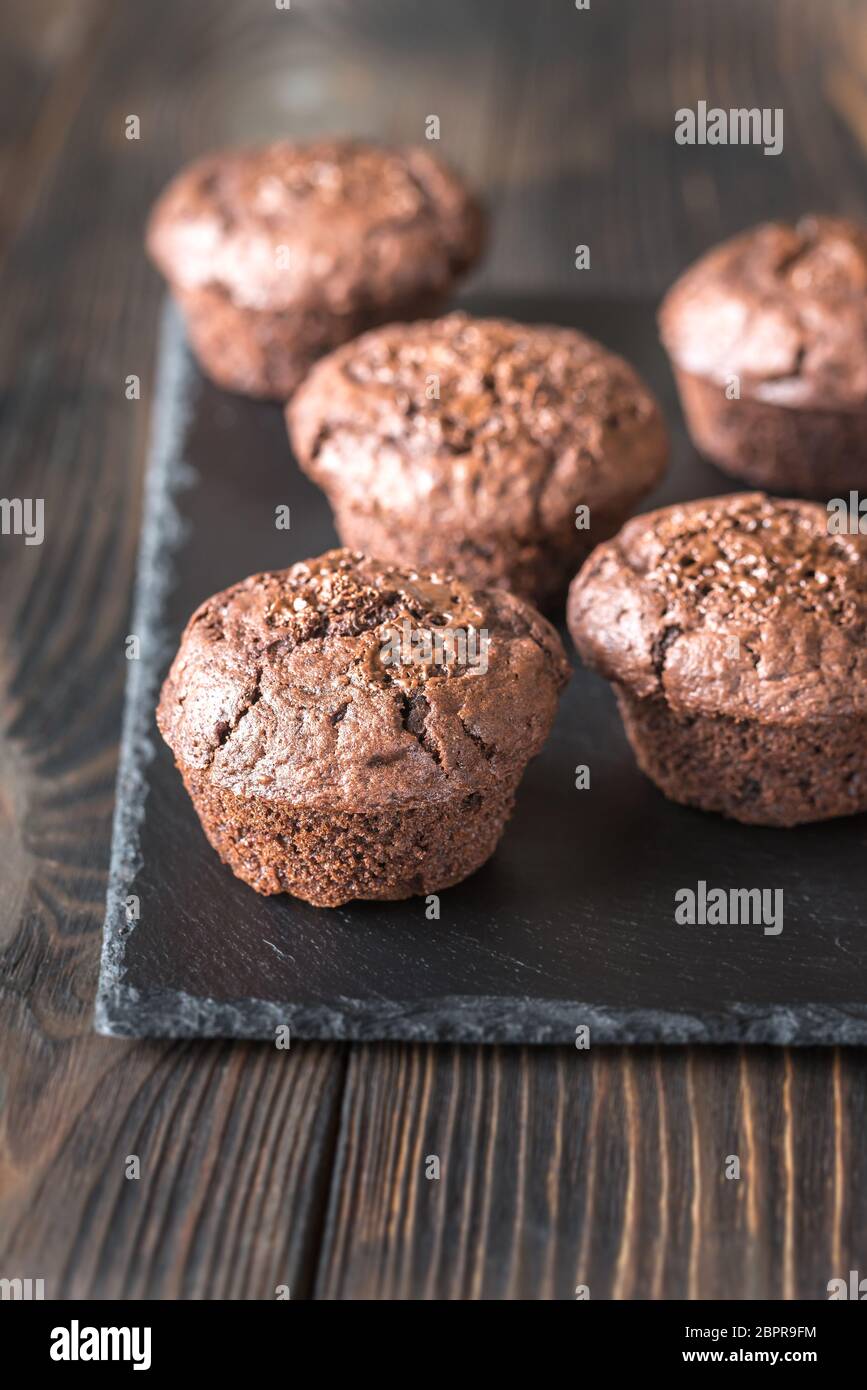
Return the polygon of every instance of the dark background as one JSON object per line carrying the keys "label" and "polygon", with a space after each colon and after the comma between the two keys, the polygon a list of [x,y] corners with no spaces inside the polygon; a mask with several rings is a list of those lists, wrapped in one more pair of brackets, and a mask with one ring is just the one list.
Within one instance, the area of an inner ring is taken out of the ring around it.
{"label": "dark background", "polygon": [[[0,537],[0,1276],[45,1277],[48,1296],[272,1298],[276,1284],[290,1284],[293,1297],[571,1297],[576,1283],[589,1283],[592,1297],[824,1297],[827,1279],[867,1268],[867,1090],[861,1051],[599,1049],[595,1051],[296,1044],[288,1055],[258,1044],[124,1044],[91,1035],[129,620],[161,285],[140,254],[143,218],[158,188],[183,160],[223,141],[335,131],[419,141],[427,114],[442,118],[441,150],[488,196],[496,230],[490,255],[473,290],[597,296],[658,294],[707,243],[758,219],[815,208],[864,215],[867,136],[867,7],[852,0],[592,0],[589,13],[560,2],[295,0],[285,13],[268,0],[7,0],[0,25],[1,495],[46,498],[45,545]],[[675,145],[674,110],[707,103],[785,108],[785,152]],[[592,271],[573,269],[576,243],[591,245]],[[442,1180],[424,1180],[424,1155],[441,1156]],[[124,399],[124,377],[141,375],[142,401]],[[740,1154],[743,1179],[726,1182],[723,1159]],[[142,1180],[125,1180],[124,1158],[142,1156]],[[140,115],[141,140],[124,139],[126,115]]]}

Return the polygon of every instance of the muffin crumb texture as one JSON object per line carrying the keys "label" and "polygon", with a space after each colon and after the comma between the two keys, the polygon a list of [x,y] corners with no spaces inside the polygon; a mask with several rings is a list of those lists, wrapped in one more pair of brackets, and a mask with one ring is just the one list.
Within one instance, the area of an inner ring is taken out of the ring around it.
{"label": "muffin crumb texture", "polygon": [[745,494],[671,507],[634,520],[593,556],[571,589],[568,624],[583,659],[615,684],[627,732],[642,766],[672,798],[762,823],[789,824],[867,809],[867,538],[828,535],[826,510],[812,503],[773,500],[761,494]]}
{"label": "muffin crumb texture", "polygon": [[[326,491],[344,542],[424,568],[450,570],[479,586],[502,585],[544,606],[555,600],[593,545],[613,533],[665,469],[668,439],[655,399],[626,362],[576,330],[473,318],[457,313],[438,320],[378,329],[343,347],[317,365],[286,411],[292,442],[302,468]],[[589,508],[589,529],[576,525],[576,508]]]}
{"label": "muffin crumb texture", "polygon": [[[263,893],[290,891],[323,906],[357,897],[395,898],[443,887],[464,877],[490,855],[503,829],[525,764],[543,745],[569,668],[555,631],[529,606],[503,592],[473,593],[456,581],[384,565],[343,549],[281,571],[252,577],[207,601],[190,619],[162,693],[157,716],[211,842],[239,876]],[[394,661],[395,644],[410,634],[456,633],[486,635],[483,661],[461,660],[461,648],[422,649],[422,658]]]}
{"label": "muffin crumb texture", "polygon": [[775,222],[762,224],[729,240],[705,254],[678,279],[661,305],[660,324],[663,340],[675,364],[684,371],[725,386],[734,373],[740,378],[742,395],[778,404],[819,409],[867,410],[867,231],[848,219],[810,215],[793,225]]}
{"label": "muffin crumb texture", "polygon": [[205,369],[221,385],[250,394],[286,400],[318,356],[373,325],[427,313],[442,303],[456,279],[480,256],[485,234],[483,214],[458,177],[422,148],[392,149],[350,140],[323,140],[300,145],[283,140],[266,146],[218,151],[183,169],[160,196],[148,223],[147,244],[152,258],[170,284],[184,312],[193,345]]}
{"label": "muffin crumb texture", "polygon": [[852,221],[808,215],[795,224],[765,223],[712,249],[681,276],[664,299],[659,315],[661,336],[669,354],[690,435],[698,450],[724,471],[752,487],[825,500],[867,486],[867,232]]}

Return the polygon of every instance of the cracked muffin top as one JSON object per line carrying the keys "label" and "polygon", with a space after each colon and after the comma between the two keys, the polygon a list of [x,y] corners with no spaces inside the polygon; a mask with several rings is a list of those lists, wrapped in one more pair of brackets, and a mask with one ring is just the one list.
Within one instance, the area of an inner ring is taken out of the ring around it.
{"label": "cracked muffin top", "polygon": [[786,406],[867,410],[867,232],[853,222],[839,218],[806,216],[793,225],[768,222],[737,236],[706,253],[679,278],[662,302],[659,318],[662,339],[675,364],[683,371],[724,384],[732,374],[741,377],[741,394]]}
{"label": "cracked muffin top", "polygon": [[161,694],[156,722],[180,766],[206,772],[214,783],[240,796],[352,810],[434,801],[462,793],[480,793],[515,774],[542,747],[570,670],[556,631],[527,604],[500,589],[474,592],[449,577],[421,576],[341,548],[281,571],[255,575],[208,599],[191,617]]}
{"label": "cracked muffin top", "polygon": [[215,152],[186,167],[165,189],[151,214],[147,236],[149,253],[166,278],[182,289],[217,288],[239,306],[270,311],[322,306],[337,313],[448,288],[454,276],[477,259],[483,242],[482,212],[456,176],[422,148],[391,149],[350,140],[325,140],[307,144],[279,142],[262,147]]}
{"label": "cracked muffin top", "polygon": [[675,712],[724,715],[781,724],[867,714],[867,536],[828,535],[828,513],[819,504],[778,500],[753,492],[673,506],[635,518],[612,540],[597,548],[571,587],[568,608],[569,628],[583,661],[640,697],[663,696]]}
{"label": "cracked muffin top", "polygon": [[451,513],[459,531],[485,526],[501,531],[506,516],[512,532],[527,536],[542,534],[573,517],[576,501],[604,510],[649,490],[663,473],[668,453],[667,433],[656,401],[629,364],[594,341],[573,329],[527,325],[454,313],[440,319],[374,329],[319,361],[286,410],[293,447],[304,470],[330,495],[363,511],[379,508],[404,515],[417,527],[419,516],[435,507],[438,525]]}

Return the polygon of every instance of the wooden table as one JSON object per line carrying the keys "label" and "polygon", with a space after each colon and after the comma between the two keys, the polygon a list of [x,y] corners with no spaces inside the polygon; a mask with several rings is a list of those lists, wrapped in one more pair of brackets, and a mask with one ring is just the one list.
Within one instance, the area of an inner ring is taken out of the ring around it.
{"label": "wooden table", "polygon": [[[49,1297],[268,1298],[284,1283],[296,1298],[571,1298],[580,1282],[596,1297],[824,1297],[828,1278],[867,1268],[867,1096],[862,1053],[850,1051],[600,1049],[595,1051],[374,1046],[118,1043],[91,1033],[108,857],[129,613],[161,287],[140,253],[143,217],[159,186],[181,162],[220,141],[331,130],[419,141],[428,114],[441,116],[441,148],[488,194],[497,234],[478,287],[655,295],[708,243],[755,220],[816,207],[865,215],[867,126],[867,12],[858,0],[593,0],[588,13],[557,3],[294,0],[286,12],[263,0],[10,0],[2,22],[2,495],[45,497],[46,543],[0,537],[0,941],[3,957],[0,1033],[0,1276],[44,1277]],[[785,153],[676,146],[673,111],[698,102],[784,108]],[[591,272],[574,269],[575,244],[591,246]],[[141,401],[125,399],[127,375],[141,376]],[[725,1180],[726,1155],[740,1157],[741,1180]],[[441,1180],[425,1178],[426,1156],[440,1156]],[[141,139],[125,138],[127,115],[140,116]],[[141,1157],[141,1179],[124,1177],[129,1154]]]}

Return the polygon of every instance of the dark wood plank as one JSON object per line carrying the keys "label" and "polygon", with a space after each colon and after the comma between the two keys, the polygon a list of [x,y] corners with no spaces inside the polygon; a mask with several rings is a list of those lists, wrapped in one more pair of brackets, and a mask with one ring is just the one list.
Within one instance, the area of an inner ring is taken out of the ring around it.
{"label": "dark wood plank", "polygon": [[[329,1171],[343,1075],[339,1049],[297,1045],[289,1051],[226,1044],[126,1045],[82,1037],[46,1045],[40,1065],[27,1070],[14,1050],[16,1085],[8,1101],[15,1126],[3,1149],[5,1198],[0,1203],[0,1266],[26,1276],[45,1278],[46,1297],[149,1298],[274,1298],[279,1285],[288,1285],[294,1298],[307,1295],[322,1221],[324,1176]],[[127,1178],[128,1158],[140,1158],[140,1178]],[[21,1113],[26,1097],[34,1101]]]}
{"label": "dark wood plank", "polygon": [[[321,1298],[573,1299],[580,1284],[596,1299],[824,1298],[828,1280],[857,1268],[867,1231],[867,1190],[857,1181],[864,1106],[861,1061],[853,1052],[618,1049],[592,1051],[505,1049],[484,1057],[467,1049],[354,1048],[347,1087],[348,1107],[342,1130],[316,1291]],[[440,1161],[440,1180],[425,1175],[432,1155]],[[739,1159],[740,1178],[725,1176],[732,1157]]]}
{"label": "dark wood plank", "polygon": [[[136,553],[160,285],[142,260],[141,227],[154,191],[181,159],[206,141],[210,100],[200,110],[182,78],[184,68],[208,70],[212,51],[232,53],[239,10],[229,4],[210,6],[207,25],[191,7],[91,4],[74,25],[52,4],[36,24],[34,6],[10,14],[2,42],[7,65],[29,95],[4,154],[6,231],[11,239],[0,281],[4,310],[0,494],[45,498],[46,538],[38,549],[9,536],[0,540],[0,821],[2,989],[0,996],[0,1061],[4,1091],[0,1154],[0,1270],[45,1279],[47,1296],[272,1297],[279,1282],[303,1297],[311,1280],[346,1058],[341,1048],[134,1046],[97,1039],[91,1032],[107,869],[131,582]],[[131,111],[142,117],[142,141],[126,142],[122,119]],[[132,371],[142,378],[142,401],[126,401],[123,380]],[[123,1166],[129,1153],[142,1158],[141,1180],[127,1181]],[[231,77],[228,63],[212,74],[215,102]]]}

